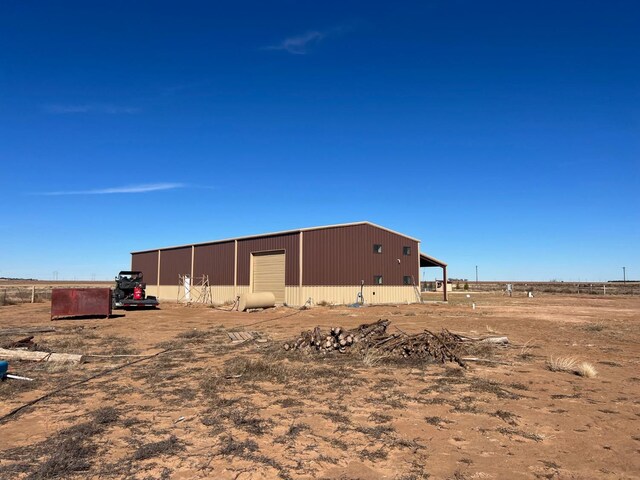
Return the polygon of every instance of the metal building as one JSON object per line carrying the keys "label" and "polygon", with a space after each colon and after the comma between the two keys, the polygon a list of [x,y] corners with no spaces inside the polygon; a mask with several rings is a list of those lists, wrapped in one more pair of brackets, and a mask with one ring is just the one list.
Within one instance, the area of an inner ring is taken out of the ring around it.
{"label": "metal building", "polygon": [[181,296],[179,276],[188,274],[193,278],[208,275],[213,301],[217,303],[232,301],[241,293],[272,291],[278,303],[301,307],[310,297],[315,303],[324,302],[340,304],[354,303],[360,291],[366,303],[412,303],[420,300],[419,285],[420,267],[441,267],[446,283],[446,264],[419,252],[419,240],[368,222],[354,223],[308,228],[187,245],[132,252],[132,270],[143,271],[148,293],[165,300],[175,300]]}

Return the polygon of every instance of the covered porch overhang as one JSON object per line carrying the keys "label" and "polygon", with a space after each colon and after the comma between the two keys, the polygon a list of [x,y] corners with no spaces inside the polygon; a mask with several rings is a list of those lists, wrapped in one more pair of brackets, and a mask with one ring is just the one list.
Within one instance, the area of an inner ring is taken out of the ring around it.
{"label": "covered porch overhang", "polygon": [[420,267],[438,267],[442,268],[443,272],[443,300],[447,302],[447,264],[435,258],[420,252]]}

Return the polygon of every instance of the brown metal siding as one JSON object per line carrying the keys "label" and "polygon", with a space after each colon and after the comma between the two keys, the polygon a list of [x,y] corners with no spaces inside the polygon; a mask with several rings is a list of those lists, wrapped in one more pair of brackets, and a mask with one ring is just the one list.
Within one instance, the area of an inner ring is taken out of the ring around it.
{"label": "brown metal siding", "polygon": [[[359,285],[362,279],[368,285],[373,285],[374,275],[383,275],[383,285],[403,285],[403,276],[412,276],[419,283],[418,252],[418,242],[366,224],[319,230],[307,231],[303,233],[303,284],[311,286],[336,285]],[[373,252],[373,244],[382,244],[382,253],[378,254]],[[411,254],[407,256],[403,255],[403,246],[411,246]]]}
{"label": "brown metal siding", "polygon": [[214,244],[199,246],[195,246],[194,261],[194,276],[197,277],[205,274],[209,276],[210,285],[234,285],[234,267],[235,245],[233,241],[226,243]]}
{"label": "brown metal siding", "polygon": [[160,274],[160,285],[179,285],[178,275],[189,274],[191,273],[191,258],[192,246],[174,249],[164,250],[161,251]]}
{"label": "brown metal siding", "polygon": [[251,253],[256,252],[285,250],[285,284],[289,286],[295,286],[299,285],[299,233],[292,233],[294,234],[281,235],[252,239],[242,240],[238,240],[238,285],[250,285],[250,273]]}
{"label": "brown metal siding", "polygon": [[152,251],[150,252],[132,254],[131,267],[131,271],[141,271],[143,274],[144,282],[150,285],[157,285],[157,269],[158,251]]}

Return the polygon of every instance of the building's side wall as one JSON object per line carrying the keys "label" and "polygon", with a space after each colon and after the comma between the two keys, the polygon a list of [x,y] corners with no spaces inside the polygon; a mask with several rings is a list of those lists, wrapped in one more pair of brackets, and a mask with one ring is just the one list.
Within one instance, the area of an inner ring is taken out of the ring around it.
{"label": "building's side wall", "polygon": [[[285,302],[292,306],[302,306],[310,297],[314,303],[350,304],[355,302],[362,280],[364,280],[363,296],[366,303],[404,303],[418,301],[413,286],[403,285],[403,276],[411,276],[419,282],[418,242],[396,234],[365,224],[302,232],[302,286],[300,286],[300,233],[270,236],[237,241],[237,285],[234,287],[235,241],[193,247],[193,275],[197,277],[205,274],[209,275],[213,301],[220,304],[234,301],[237,295],[251,291],[251,253],[283,250],[286,257],[285,286]],[[155,288],[155,270],[149,272],[147,294],[158,296],[162,300],[176,300],[180,296],[178,290],[178,274],[191,273],[192,246],[161,251],[160,288]],[[133,255],[132,265],[142,265],[151,270],[151,263],[157,269],[157,251]],[[383,275],[383,285],[374,285],[374,275]],[[383,248],[380,254],[373,252],[373,244],[381,244]],[[410,255],[403,255],[404,246],[411,248]],[[198,295],[195,287],[192,292],[192,299]]]}
{"label": "building's side wall", "polygon": [[160,257],[160,285],[173,285],[177,286],[179,283],[179,275],[191,274],[191,266],[192,246],[171,249],[161,250]]}
{"label": "building's side wall", "polygon": [[[287,295],[293,298],[300,298],[297,304],[299,306],[303,305],[311,298],[311,304],[352,304],[356,302],[358,294],[360,291],[360,286],[356,285],[350,286],[318,286],[286,287],[293,290]],[[414,303],[419,301],[415,289],[411,286],[380,286],[366,286],[362,289],[363,297],[365,304],[393,303]]]}
{"label": "building's side wall", "polygon": [[194,246],[194,271],[193,273],[195,278],[208,274],[210,286],[234,286],[234,279],[235,243],[232,241],[224,243]]}
{"label": "building's side wall", "polygon": [[[374,286],[374,276],[383,275],[383,286],[403,286],[403,276],[412,276],[416,283],[419,282],[418,251],[418,242],[370,225],[365,224],[321,230],[305,231],[303,235],[303,286],[336,286],[359,285],[363,279],[365,286]],[[382,253],[374,253],[373,244],[382,244]],[[410,255],[403,255],[404,246],[410,247]]]}
{"label": "building's side wall", "polygon": [[[249,286],[241,286],[236,288],[233,285],[229,286],[210,286],[212,302],[217,305],[233,302],[238,295],[249,292]],[[147,295],[152,295],[157,296],[160,301],[171,301],[176,302],[179,298],[183,298],[184,291],[178,285],[161,285],[159,289],[155,286],[148,285],[146,291]],[[198,298],[200,291],[200,287],[193,287],[191,290],[191,299],[194,300]]]}
{"label": "building's side wall", "polygon": [[138,253],[132,255],[131,270],[134,271],[141,271],[143,274],[144,282],[148,285],[157,285],[158,251],[152,251],[150,252]]}
{"label": "building's side wall", "polygon": [[[325,303],[334,304],[351,304],[356,301],[356,297],[361,288],[357,285],[347,286],[286,287],[286,304],[290,306],[302,306],[310,298],[313,305]],[[366,304],[383,303],[413,303],[418,301],[415,291],[413,287],[399,286],[381,286],[371,287],[365,286],[363,290],[364,299]],[[212,301],[216,304],[232,303],[237,296],[250,291],[250,286],[239,286],[235,288],[231,286],[211,286]],[[159,289],[154,285],[148,285],[146,291],[148,295],[154,295],[163,301],[176,301],[180,298],[178,286],[162,285]],[[192,287],[192,299],[198,298],[199,287]]]}
{"label": "building's side wall", "polygon": [[259,238],[242,240],[238,240],[238,285],[250,286],[251,282],[251,254],[255,252],[275,251],[284,250],[286,259],[285,270],[285,285],[290,286],[295,286],[299,285],[299,233],[292,233],[294,234],[281,235]]}

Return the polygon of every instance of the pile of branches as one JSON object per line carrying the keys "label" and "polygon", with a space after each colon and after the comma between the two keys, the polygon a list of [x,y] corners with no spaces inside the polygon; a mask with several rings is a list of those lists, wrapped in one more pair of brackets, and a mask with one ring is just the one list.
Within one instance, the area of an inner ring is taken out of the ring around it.
{"label": "pile of branches", "polygon": [[371,324],[364,324],[352,330],[346,330],[340,327],[333,327],[327,332],[323,332],[318,326],[313,330],[303,332],[295,341],[284,344],[285,350],[297,350],[307,352],[327,353],[336,351],[344,353],[353,348],[360,352],[375,351],[388,356],[426,358],[434,359],[444,363],[448,361],[454,362],[463,367],[466,366],[460,356],[462,349],[462,345],[466,342],[479,340],[453,333],[445,329],[437,334],[427,330],[417,334],[410,335],[400,331],[390,334],[386,331],[391,321],[381,319]]}

